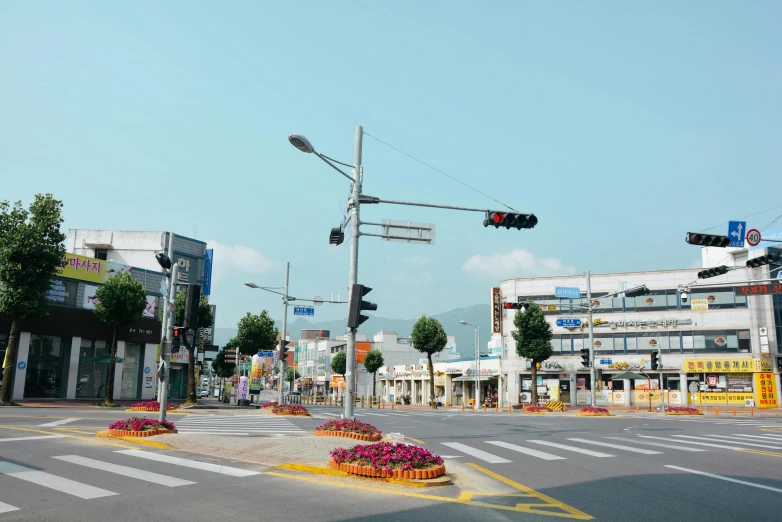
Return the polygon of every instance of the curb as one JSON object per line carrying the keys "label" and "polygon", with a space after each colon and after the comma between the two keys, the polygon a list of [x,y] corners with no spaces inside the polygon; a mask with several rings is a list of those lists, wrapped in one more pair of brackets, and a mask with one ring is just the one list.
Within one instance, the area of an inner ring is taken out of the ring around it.
{"label": "curb", "polygon": [[451,477],[447,475],[442,475],[433,479],[411,479],[393,478],[367,477],[354,474],[339,470],[295,463],[291,463],[274,466],[274,469],[297,471],[317,475],[324,475],[355,478],[356,479],[363,479],[369,482],[376,482],[380,481],[409,487],[422,488],[434,487],[451,485],[452,481]]}
{"label": "curb", "polygon": [[355,440],[371,442],[376,442],[382,440],[382,434],[378,433],[371,435],[351,432],[318,430],[316,428],[315,433],[316,436],[333,437],[339,437],[350,438]]}
{"label": "curb", "polygon": [[162,442],[158,442],[144,439],[145,438],[139,438],[123,436],[114,436],[106,432],[97,432],[96,435],[98,437],[115,439],[153,447],[160,449],[171,450],[176,449],[168,444]]}

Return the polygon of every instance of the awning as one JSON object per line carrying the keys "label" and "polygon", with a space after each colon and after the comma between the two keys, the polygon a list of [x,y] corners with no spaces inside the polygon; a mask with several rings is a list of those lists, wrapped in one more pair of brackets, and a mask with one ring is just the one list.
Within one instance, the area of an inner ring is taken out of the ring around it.
{"label": "awning", "polygon": [[[474,382],[477,378],[474,376],[460,376],[462,377],[453,378],[452,381],[455,382]],[[496,379],[498,376],[481,376],[477,379],[480,381],[487,381],[491,379]]]}

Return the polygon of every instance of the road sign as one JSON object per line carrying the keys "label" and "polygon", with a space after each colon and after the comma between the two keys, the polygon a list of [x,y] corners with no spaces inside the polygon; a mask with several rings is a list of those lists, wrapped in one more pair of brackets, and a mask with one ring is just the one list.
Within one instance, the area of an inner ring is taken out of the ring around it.
{"label": "road sign", "polygon": [[729,221],[728,234],[730,241],[730,247],[743,248],[744,246],[746,226],[746,222],[742,221]]}
{"label": "road sign", "polygon": [[567,318],[569,319],[557,319],[555,324],[559,327],[580,327],[582,323],[581,319]]}
{"label": "road sign", "polygon": [[707,384],[711,387],[716,387],[719,381],[718,376],[714,375],[708,375],[706,379]]}
{"label": "road sign", "polygon": [[746,239],[747,243],[751,246],[757,246],[761,241],[761,236],[760,232],[756,229],[751,229],[747,232]]}
{"label": "road sign", "polygon": [[433,245],[435,240],[435,225],[426,223],[416,223],[412,222],[383,219],[381,225],[381,239],[388,241],[425,244]]}
{"label": "road sign", "polygon": [[555,287],[555,297],[560,298],[570,298],[575,299],[580,298],[580,289],[576,287]]}
{"label": "road sign", "polygon": [[263,352],[258,352],[258,356],[262,358],[269,358],[274,357],[276,352],[272,351],[267,351]]}
{"label": "road sign", "polygon": [[314,316],[314,308],[312,307],[294,307],[294,315]]}
{"label": "road sign", "polygon": [[689,391],[693,393],[697,392],[699,387],[697,383],[693,381],[694,382],[690,382],[689,387],[688,386]]}

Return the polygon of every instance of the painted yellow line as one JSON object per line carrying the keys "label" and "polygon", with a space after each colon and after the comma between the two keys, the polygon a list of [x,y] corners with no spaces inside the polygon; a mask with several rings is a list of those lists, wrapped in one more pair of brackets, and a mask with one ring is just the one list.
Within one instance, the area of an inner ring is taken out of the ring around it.
{"label": "painted yellow line", "polygon": [[160,449],[171,450],[175,448],[163,442],[151,441],[145,438],[131,437],[123,437],[113,436],[105,432],[97,432],[96,435],[98,438],[109,439],[113,439],[126,441],[131,442],[137,444],[144,445]]}
{"label": "painted yellow line", "polygon": [[425,444],[425,442],[421,440],[407,436],[404,438],[409,439],[420,444]]}
{"label": "painted yellow line", "polygon": [[52,435],[59,435],[65,438],[70,438],[83,441],[110,445],[127,449],[136,449],[132,446],[129,446],[125,444],[121,444],[102,440],[98,440],[94,437],[89,438],[72,435],[68,435],[51,431],[37,430],[39,429],[24,428],[0,425],[0,429],[6,429]]}
{"label": "painted yellow line", "polygon": [[323,468],[301,464],[289,463],[275,466],[276,469],[281,469],[306,472],[316,474],[338,476],[347,476],[351,475],[344,471],[327,468]]}
{"label": "painted yellow line", "polygon": [[782,458],[782,453],[773,452],[760,450],[753,450],[746,449],[742,450],[736,450],[743,452],[756,454],[761,455]]}

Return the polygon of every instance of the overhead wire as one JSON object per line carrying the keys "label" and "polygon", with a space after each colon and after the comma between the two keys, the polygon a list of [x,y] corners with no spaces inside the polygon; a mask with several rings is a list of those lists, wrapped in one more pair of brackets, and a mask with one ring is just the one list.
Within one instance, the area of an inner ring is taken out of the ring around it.
{"label": "overhead wire", "polygon": [[[773,207],[748,215],[744,216],[740,218],[741,220],[756,216],[776,209],[782,208],[782,204],[777,206]],[[726,225],[730,222],[723,222],[713,226],[703,229],[699,232],[706,232],[717,227]],[[775,219],[772,223],[782,217],[781,215]],[[766,226],[762,228],[767,228],[769,225]]]}

